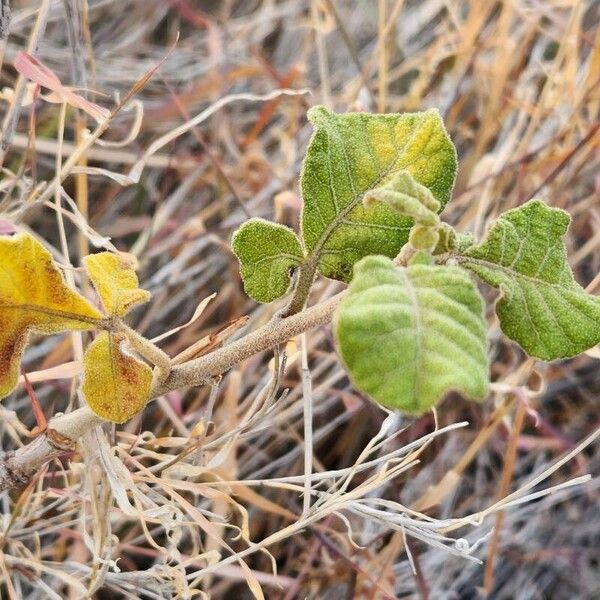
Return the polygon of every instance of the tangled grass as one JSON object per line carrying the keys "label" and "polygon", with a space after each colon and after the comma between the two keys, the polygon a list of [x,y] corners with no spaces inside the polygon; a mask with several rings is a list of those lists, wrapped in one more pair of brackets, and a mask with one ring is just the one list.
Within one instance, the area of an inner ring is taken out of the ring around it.
{"label": "tangled grass", "polygon": [[[228,244],[231,232],[250,215],[296,225],[300,209],[297,180],[310,130],[305,118],[306,107],[321,101],[339,110],[408,111],[439,107],[459,151],[460,169],[454,198],[444,213],[456,227],[480,235],[498,214],[536,196],[568,211],[574,218],[568,241],[575,277],[593,293],[600,286],[600,52],[599,3],[592,0],[408,1],[353,2],[349,0],[278,1],[106,0],[11,2],[10,27],[0,38],[2,64],[0,226],[15,223],[41,236],[77,283],[81,256],[98,247],[116,248],[138,257],[140,283],[154,295],[150,306],[135,313],[132,325],[151,338],[196,319],[160,343],[169,356],[201,354],[265,323],[279,307],[254,305],[242,292],[237,265]],[[598,501],[600,464],[597,349],[570,361],[546,364],[527,359],[502,337],[492,313],[493,394],[480,406],[450,396],[436,412],[414,420],[383,412],[353,391],[336,357],[328,327],[309,332],[276,352],[256,355],[226,373],[212,385],[169,393],[123,427],[95,429],[72,454],[52,460],[28,486],[0,494],[0,596],[10,598],[331,598],[596,598],[600,594]],[[26,354],[24,384],[0,405],[0,449],[7,453],[31,441],[46,418],[77,406],[78,357],[87,337],[37,338]],[[86,89],[88,98],[111,109],[123,103],[99,141],[88,137],[95,124],[82,113],[41,100],[28,104],[27,85],[11,65],[22,49],[30,49],[67,84]],[[341,284],[323,280],[316,285],[311,304],[334,295]]]}

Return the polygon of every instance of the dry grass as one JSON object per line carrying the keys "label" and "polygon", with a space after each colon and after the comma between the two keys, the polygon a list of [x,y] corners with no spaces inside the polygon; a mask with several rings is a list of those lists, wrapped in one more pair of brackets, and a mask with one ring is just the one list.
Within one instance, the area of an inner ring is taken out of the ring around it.
{"label": "dry grass", "polygon": [[[304,115],[308,105],[325,101],[339,110],[407,111],[439,106],[458,149],[461,167],[454,200],[444,212],[451,223],[480,235],[497,214],[536,195],[570,212],[574,221],[568,242],[577,279],[595,293],[600,283],[600,4],[594,0],[412,1],[317,1],[67,0],[12,3],[12,22],[3,57],[2,86],[20,87],[12,63],[19,49],[38,46],[37,55],[67,83],[109,95],[89,95],[110,108],[133,89],[135,101],[115,115],[103,139],[127,143],[100,146],[85,140],[83,117],[67,109],[63,139],[60,106],[37,101],[35,108],[2,102],[3,139],[9,143],[0,184],[0,211],[47,239],[61,263],[77,265],[88,248],[110,244],[139,257],[141,284],[154,295],[150,306],[134,314],[133,325],[150,338],[188,321],[201,301],[216,292],[199,319],[160,345],[173,357],[207,335],[209,345],[235,338],[269,319],[278,306],[256,306],[242,293],[237,265],[227,244],[232,231],[251,214],[296,225],[300,207],[296,180],[310,131]],[[258,355],[230,371],[214,386],[176,392],[155,402],[125,427],[95,431],[84,439],[81,452],[50,464],[28,487],[0,495],[0,597],[5,598],[246,598],[263,594],[269,599],[318,598],[478,598],[486,593],[493,599],[595,598],[600,595],[599,479],[578,480],[584,473],[599,474],[598,349],[574,360],[549,365],[529,360],[503,339],[490,310],[494,359],[492,396],[481,406],[450,397],[435,414],[412,420],[386,414],[355,393],[337,361],[328,327],[313,331],[278,355]],[[70,373],[63,367],[60,378],[39,377],[29,394],[24,385],[0,406],[0,449],[7,451],[27,443],[34,423],[31,394],[35,393],[47,417],[78,404]],[[79,359],[82,340],[70,337],[37,339],[25,357],[28,374]],[[150,155],[136,183],[123,179],[152,143],[210,107],[217,109]],[[313,94],[215,104],[231,94],[265,94],[279,88],[306,89]],[[303,387],[312,398],[313,428],[307,453],[303,438]],[[324,279],[317,284],[311,303],[332,295],[340,286]],[[506,507],[506,502],[551,488],[552,493]],[[304,456],[312,456],[312,476],[306,481]]]}

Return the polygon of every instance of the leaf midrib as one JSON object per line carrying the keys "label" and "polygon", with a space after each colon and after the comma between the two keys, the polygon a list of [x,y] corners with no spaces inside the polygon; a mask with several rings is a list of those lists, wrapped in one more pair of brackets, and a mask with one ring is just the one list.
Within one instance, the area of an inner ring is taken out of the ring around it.
{"label": "leaf midrib", "polygon": [[463,267],[466,263],[471,262],[487,268],[499,270],[513,277],[525,279],[534,284],[541,284],[550,287],[576,291],[580,286],[573,280],[571,281],[571,285],[556,283],[552,283],[543,279],[539,279],[525,274],[500,264],[466,255],[459,256],[454,256]]}
{"label": "leaf midrib", "polygon": [[[337,213],[321,235],[313,250],[306,257],[305,262],[309,264],[316,264],[323,248],[334,231],[351,211],[359,204],[367,193],[378,186],[393,171],[398,160],[404,150],[415,138],[418,132],[418,127],[416,123],[411,134],[401,148],[399,148],[390,163],[388,168],[383,171],[369,186],[365,191],[360,193],[346,206]],[[340,144],[345,148],[345,144],[336,128],[335,133]],[[346,170],[350,167],[346,159],[344,150],[344,159]],[[330,135],[329,125],[326,125],[323,129]],[[392,134],[392,139],[396,146],[396,140]],[[369,222],[364,224],[369,227]]]}
{"label": "leaf midrib", "polygon": [[422,362],[423,344],[423,338],[421,314],[421,308],[419,302],[419,297],[415,286],[409,275],[403,268],[397,271],[402,277],[407,294],[413,308],[412,313],[414,319],[415,341],[415,350],[413,360],[415,367],[413,395],[413,405],[416,409],[419,405],[419,401],[421,389],[420,374]]}
{"label": "leaf midrib", "polygon": [[13,304],[0,301],[0,308],[36,312],[53,317],[57,317],[92,324],[98,326],[102,318],[97,318],[89,317],[75,313],[54,309],[50,309],[42,306],[24,303],[22,304]]}

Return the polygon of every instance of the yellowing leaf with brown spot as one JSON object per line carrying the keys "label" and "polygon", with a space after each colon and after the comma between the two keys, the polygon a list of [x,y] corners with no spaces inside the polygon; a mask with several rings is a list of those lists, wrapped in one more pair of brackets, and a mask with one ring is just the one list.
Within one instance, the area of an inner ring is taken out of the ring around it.
{"label": "yellowing leaf with brown spot", "polygon": [[88,406],[101,418],[117,423],[124,423],[143,408],[150,398],[152,379],[152,368],[125,351],[122,346],[126,338],[123,334],[113,334],[103,331],[96,338],[87,349],[84,358],[84,368],[82,390]]}
{"label": "yellowing leaf with brown spot", "polygon": [[85,268],[108,314],[121,317],[128,313],[135,305],[146,302],[150,299],[150,293],[138,287],[139,283],[134,268],[134,262],[125,254],[118,255],[108,252],[103,252],[87,256],[83,259]]}
{"label": "yellowing leaf with brown spot", "polygon": [[67,330],[86,330],[95,329],[103,318],[102,314],[77,292],[67,286],[62,274],[56,266],[50,253],[29,233],[20,233],[12,237],[0,236],[0,399],[9,394],[17,384],[20,363],[30,330],[47,335]]}

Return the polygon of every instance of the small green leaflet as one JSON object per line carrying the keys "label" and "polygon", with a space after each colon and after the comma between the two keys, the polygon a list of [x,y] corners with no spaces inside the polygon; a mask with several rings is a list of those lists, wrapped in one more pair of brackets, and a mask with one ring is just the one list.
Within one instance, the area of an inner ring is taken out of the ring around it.
{"label": "small green leaflet", "polygon": [[457,170],[456,151],[447,133],[440,115],[436,110],[417,113],[374,115],[363,113],[336,114],[319,105],[309,110],[308,117],[315,128],[305,159],[301,180],[303,202],[302,231],[305,246],[310,257],[317,261],[320,274],[344,281],[351,280],[353,263],[365,256],[375,254],[395,257],[407,240],[412,221],[384,203],[376,202],[367,208],[362,201],[366,193],[391,181],[400,171],[406,171],[420,184],[430,190],[434,198],[443,207],[450,198]]}
{"label": "small green leaflet", "polygon": [[460,264],[476,273],[486,283],[500,289],[501,295],[495,307],[502,329],[507,336],[519,343],[529,355],[545,360],[572,357],[600,343],[600,299],[589,294],[575,281],[567,260],[566,248],[563,239],[570,222],[570,216],[563,210],[549,207],[540,200],[532,200],[518,208],[508,211],[499,217],[481,244],[467,248],[459,259]]}
{"label": "small green leaflet", "polygon": [[334,317],[334,332],[339,352],[355,386],[381,405],[418,415],[436,404],[451,390],[459,391],[471,399],[482,399],[487,395],[489,370],[483,300],[471,278],[461,268],[417,264],[404,268],[396,267],[388,257],[370,256],[357,262],[347,295],[340,304]]}
{"label": "small green leaflet", "polygon": [[246,222],[234,235],[232,241],[232,247],[241,265],[241,273],[246,293],[256,301],[266,303],[270,302],[284,295],[290,286],[290,270],[300,264],[304,257],[302,247],[295,233],[288,227],[258,218],[253,218]]}
{"label": "small green leaflet", "polygon": [[400,214],[411,217],[415,223],[431,227],[436,226],[439,222],[438,213],[440,209],[440,204],[433,196],[428,188],[419,184],[408,171],[403,170],[396,173],[392,179],[383,186],[370,190],[364,195],[363,203],[367,208],[377,202],[383,202]]}
{"label": "small green leaflet", "polygon": [[423,250],[432,251],[437,248],[440,237],[439,231],[440,225],[438,213],[440,209],[440,204],[433,196],[429,189],[419,184],[407,170],[397,172],[390,181],[382,186],[369,191],[364,196],[363,203],[367,208],[377,202],[382,202],[400,214],[411,218],[414,224],[409,234],[409,244],[415,250]]}

